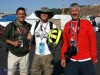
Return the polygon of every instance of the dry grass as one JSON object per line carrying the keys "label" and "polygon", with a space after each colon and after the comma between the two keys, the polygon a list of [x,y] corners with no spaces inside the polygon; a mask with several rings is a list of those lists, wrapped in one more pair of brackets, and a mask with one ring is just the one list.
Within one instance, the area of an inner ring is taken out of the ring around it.
{"label": "dry grass", "polygon": [[[96,5],[98,6],[91,6],[81,7],[81,15],[87,15],[98,16],[100,13],[100,5]],[[69,14],[69,11],[66,13]]]}

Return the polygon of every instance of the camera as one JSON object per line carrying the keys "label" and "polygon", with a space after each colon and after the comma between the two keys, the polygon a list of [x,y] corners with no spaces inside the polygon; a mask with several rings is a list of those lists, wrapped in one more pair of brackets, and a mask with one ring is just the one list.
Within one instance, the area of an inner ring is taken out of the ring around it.
{"label": "camera", "polygon": [[65,52],[65,57],[67,57],[71,58],[71,57],[76,55],[77,54],[77,50],[76,46],[72,46],[74,45],[70,46],[69,45],[68,50],[69,51]]}

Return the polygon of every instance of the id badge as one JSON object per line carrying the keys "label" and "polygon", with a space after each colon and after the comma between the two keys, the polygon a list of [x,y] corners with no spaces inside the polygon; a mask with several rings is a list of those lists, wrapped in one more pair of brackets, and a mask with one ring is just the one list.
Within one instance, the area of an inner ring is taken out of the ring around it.
{"label": "id badge", "polygon": [[22,38],[24,37],[20,36],[19,35],[18,39],[20,42],[19,41],[20,47],[23,47],[23,42]]}
{"label": "id badge", "polygon": [[45,48],[44,43],[40,43],[39,46],[39,51],[40,55],[44,55],[44,52]]}
{"label": "id badge", "polygon": [[24,41],[20,40],[21,44],[20,42],[20,47],[23,47],[23,42]]}

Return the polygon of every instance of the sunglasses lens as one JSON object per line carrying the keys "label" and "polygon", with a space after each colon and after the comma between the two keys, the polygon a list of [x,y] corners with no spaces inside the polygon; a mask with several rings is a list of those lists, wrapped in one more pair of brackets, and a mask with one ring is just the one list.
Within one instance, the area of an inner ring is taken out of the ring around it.
{"label": "sunglasses lens", "polygon": [[47,14],[49,13],[43,12],[40,13],[43,14]]}

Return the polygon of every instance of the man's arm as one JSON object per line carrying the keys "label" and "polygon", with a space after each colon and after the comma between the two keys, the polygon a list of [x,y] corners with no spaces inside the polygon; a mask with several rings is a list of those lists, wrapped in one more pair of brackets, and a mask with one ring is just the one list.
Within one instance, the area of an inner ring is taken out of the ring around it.
{"label": "man's arm", "polygon": [[[65,53],[67,51],[68,43],[68,32],[69,28],[68,28],[70,26],[66,25],[65,26],[63,32],[63,36],[62,41],[63,39],[61,50],[61,64],[64,68],[66,66],[66,62]],[[67,27],[67,26],[68,26],[68,27]]]}
{"label": "man's arm", "polygon": [[91,53],[91,58],[93,62],[94,65],[96,65],[97,61],[98,63],[97,54],[97,41],[96,43],[97,39],[96,41],[96,35],[90,22],[88,22],[88,27],[89,25],[88,31],[90,43],[91,51],[90,49]]}
{"label": "man's arm", "polygon": [[8,39],[7,38],[6,43],[13,45],[15,47],[19,46],[20,41],[19,40],[13,41],[12,41]]}

